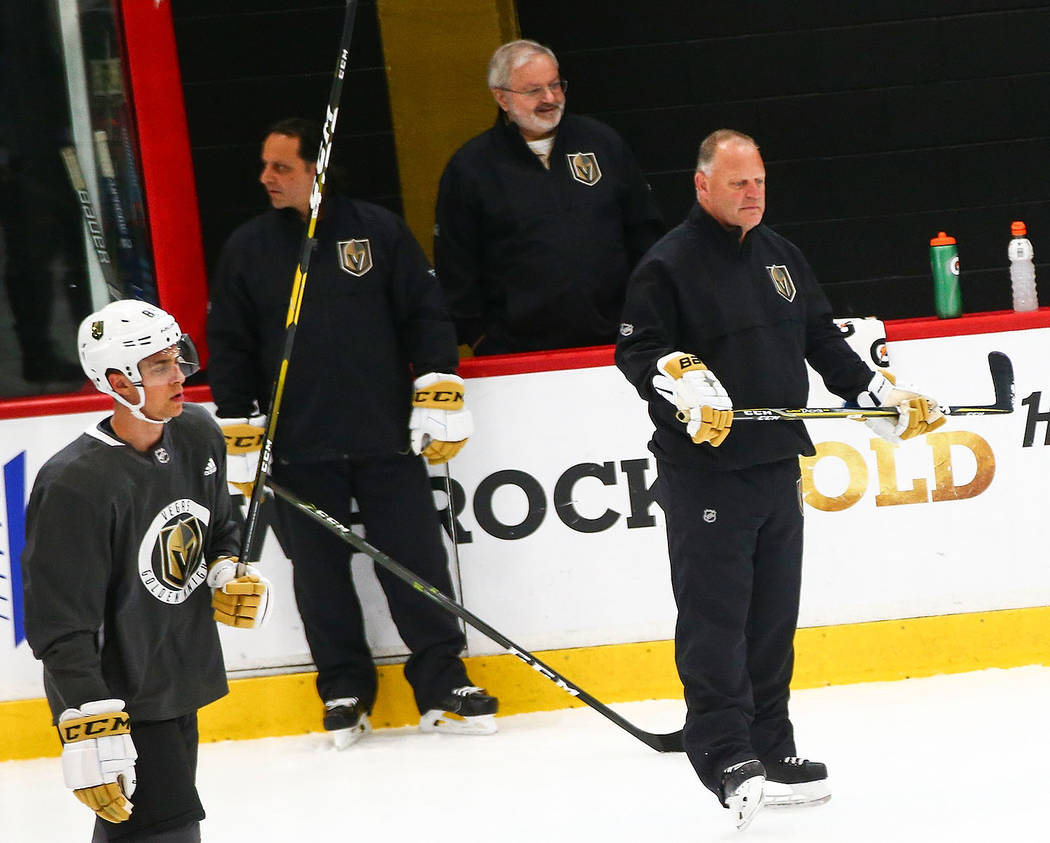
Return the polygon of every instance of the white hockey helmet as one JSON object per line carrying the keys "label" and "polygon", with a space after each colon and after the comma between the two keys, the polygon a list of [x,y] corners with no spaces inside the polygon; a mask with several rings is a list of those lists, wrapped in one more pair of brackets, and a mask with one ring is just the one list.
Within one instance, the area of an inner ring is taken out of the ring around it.
{"label": "white hockey helmet", "polygon": [[[78,331],[78,353],[83,370],[99,391],[109,395],[130,408],[136,417],[149,421],[140,412],[145,396],[138,364],[147,357],[174,346],[178,347],[180,368],[187,377],[199,370],[199,358],[191,339],[182,332],[174,317],[157,307],[138,300],[121,300],[112,302],[83,320]],[[125,376],[138,388],[139,404],[132,405],[112,389],[106,376],[109,371],[117,371]]]}

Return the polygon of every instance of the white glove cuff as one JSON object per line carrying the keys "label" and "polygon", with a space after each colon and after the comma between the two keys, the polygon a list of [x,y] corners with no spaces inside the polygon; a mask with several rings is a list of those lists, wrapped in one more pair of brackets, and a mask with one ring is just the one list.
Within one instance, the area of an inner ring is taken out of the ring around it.
{"label": "white glove cuff", "polygon": [[857,397],[857,404],[862,408],[872,409],[884,406],[889,395],[896,387],[882,372],[876,371],[865,389]]}
{"label": "white glove cuff", "polygon": [[[206,582],[211,589],[220,589],[238,576],[237,571],[240,560],[236,557],[227,556],[218,558],[210,566]],[[264,580],[258,568],[251,564],[245,563],[245,574],[253,574],[260,577],[260,580]]]}

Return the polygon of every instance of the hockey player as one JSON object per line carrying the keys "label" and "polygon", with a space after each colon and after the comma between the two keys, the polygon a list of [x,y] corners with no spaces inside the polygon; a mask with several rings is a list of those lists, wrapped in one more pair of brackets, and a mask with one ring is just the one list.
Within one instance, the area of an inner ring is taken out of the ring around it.
{"label": "hockey player", "polygon": [[676,659],[688,706],[683,745],[698,775],[744,829],[762,804],[817,804],[831,798],[825,765],[797,757],[788,703],[801,577],[803,518],[798,454],[815,454],[805,427],[800,421],[732,426],[733,407],[803,407],[808,391],[807,360],[834,393],[863,406],[896,406],[899,418],[871,426],[893,442],[920,435],[945,423],[935,401],[896,386],[884,374],[872,372],[849,347],[831,319],[830,307],[804,257],[795,246],[762,224],[765,205],[765,168],[755,141],[742,133],[720,129],[702,142],[694,181],[698,200],[685,221],[652,247],[631,277],[616,353],[617,364],[647,402],[655,430],[650,446],[658,461],[657,498],[665,513],[673,591],[677,602]]}
{"label": "hockey player", "polygon": [[461,344],[470,346],[475,354],[497,354],[614,343],[628,275],[641,256],[666,230],[643,174],[626,142],[611,128],[593,119],[565,113],[566,84],[553,51],[533,41],[519,40],[498,47],[489,63],[488,86],[500,110],[495,125],[462,146],[451,158],[442,174],[436,208],[435,260]]}
{"label": "hockey player", "polygon": [[142,301],[116,301],[87,317],[79,327],[78,346],[82,370],[100,391],[114,398],[113,413],[50,458],[37,474],[27,510],[27,540],[23,555],[26,634],[35,656],[43,662],[45,690],[62,743],[62,764],[66,785],[98,816],[92,841],[122,840],[186,843],[200,840],[199,822],[205,815],[195,787],[198,709],[226,694],[227,683],[215,620],[246,629],[261,621],[271,598],[267,581],[252,568],[237,576],[238,535],[225,482],[225,446],[219,427],[204,409],[184,403],[183,383],[199,367],[193,344],[169,314]]}
{"label": "hockey player", "polygon": [[[453,591],[427,471],[420,453],[433,465],[451,459],[472,432],[470,413],[463,406],[463,381],[455,374],[458,360],[453,330],[435,274],[402,220],[380,207],[335,194],[326,196],[315,231],[315,242],[274,444],[274,479],[343,522],[349,522],[355,498],[370,543],[397,559],[447,595]],[[208,325],[211,388],[224,426],[241,433],[245,424],[261,428],[283,346],[285,319],[309,212],[321,129],[311,121],[290,118],[273,126],[263,141],[261,177],[273,209],[238,227],[223,248],[213,280]],[[365,731],[377,691],[377,675],[365,635],[361,607],[352,580],[346,544],[280,498],[276,503],[277,523],[293,564],[295,596],[317,673],[317,689],[325,709],[323,723],[339,748],[346,747]],[[414,691],[422,729],[487,734],[495,731],[496,699],[471,683],[459,655],[466,640],[454,618],[385,570],[376,569],[395,624],[410,653],[404,672]],[[233,471],[250,456],[229,451]],[[249,462],[241,480],[255,477]]]}

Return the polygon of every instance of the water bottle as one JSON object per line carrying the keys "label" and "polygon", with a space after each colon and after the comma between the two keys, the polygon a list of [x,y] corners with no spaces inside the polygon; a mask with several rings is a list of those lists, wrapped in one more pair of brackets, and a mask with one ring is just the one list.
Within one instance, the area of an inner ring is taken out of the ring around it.
{"label": "water bottle", "polygon": [[939,318],[952,318],[960,316],[962,312],[961,292],[959,282],[959,262],[956,239],[942,231],[930,241],[930,261],[934,284],[934,294],[935,310]]}
{"label": "water bottle", "polygon": [[1022,221],[1014,221],[1011,225],[1012,238],[1008,248],[1008,254],[1010,261],[1010,273],[1014,311],[1021,312],[1037,310],[1038,306],[1032,245],[1026,237],[1026,224]]}

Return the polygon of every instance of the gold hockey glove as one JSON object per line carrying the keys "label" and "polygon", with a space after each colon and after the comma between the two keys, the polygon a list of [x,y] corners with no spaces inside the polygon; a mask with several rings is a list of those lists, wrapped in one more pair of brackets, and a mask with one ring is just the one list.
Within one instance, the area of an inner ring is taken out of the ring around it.
{"label": "gold hockey glove", "polygon": [[414,382],[412,409],[409,422],[411,447],[415,453],[422,454],[431,466],[446,463],[458,453],[473,432],[472,414],[464,407],[464,381],[455,374],[428,373],[417,378]]}
{"label": "gold hockey glove", "polygon": [[232,494],[241,494],[248,498],[252,495],[261,449],[265,435],[267,417],[263,415],[255,415],[250,417],[230,418],[218,418],[226,442],[227,450],[227,480]]}
{"label": "gold hockey glove", "polygon": [[651,380],[656,391],[677,407],[676,417],[686,424],[686,432],[695,444],[709,443],[713,447],[719,447],[729,435],[733,418],[733,404],[722,384],[697,356],[683,352],[673,352],[660,358],[656,363],[657,373]]}
{"label": "gold hockey glove", "polygon": [[865,419],[865,423],[881,438],[897,443],[933,431],[945,424],[946,418],[939,409],[937,401],[903,384],[897,385],[895,376],[891,373],[876,372],[866,389],[857,396],[857,404],[863,408],[885,407],[897,409],[898,417],[895,421],[890,417]]}
{"label": "gold hockey glove", "polygon": [[212,589],[212,605],[215,620],[233,627],[245,629],[258,628],[265,622],[270,613],[272,585],[268,579],[262,576],[256,566],[246,565],[244,575],[237,577],[238,557],[221,557],[210,564],[207,582]]}
{"label": "gold hockey glove", "polygon": [[130,798],[136,786],[135,762],[138,756],[131,737],[130,718],[124,709],[124,700],[108,699],[84,703],[78,708],[68,708],[59,716],[58,731],[62,744],[62,766],[66,786],[72,789],[76,798],[105,820],[112,823],[124,822],[130,817],[133,807]]}

